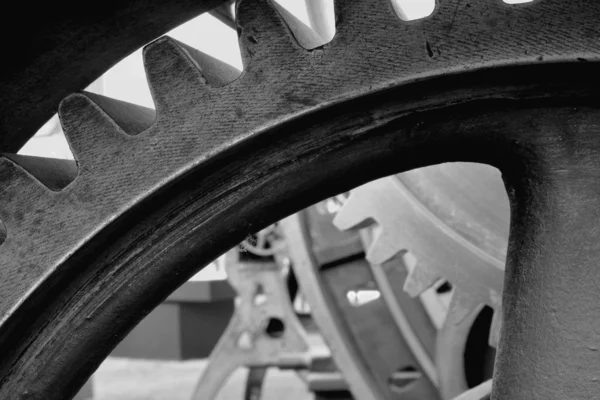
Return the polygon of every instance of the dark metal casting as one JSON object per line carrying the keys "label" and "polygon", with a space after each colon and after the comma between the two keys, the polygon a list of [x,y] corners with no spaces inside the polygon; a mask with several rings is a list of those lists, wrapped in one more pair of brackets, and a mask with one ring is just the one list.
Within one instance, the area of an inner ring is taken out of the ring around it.
{"label": "dark metal casting", "polygon": [[[433,15],[420,21],[401,22],[387,0],[336,2],[336,36],[331,43],[309,51],[298,44],[269,0],[241,1],[236,13],[244,66],[243,75],[223,87],[212,87],[201,71],[207,58],[163,37],[144,49],[146,69],[157,113],[98,96],[74,93],[62,101],[59,110],[62,124],[78,164],[78,176],[61,191],[53,191],[8,158],[0,159],[0,217],[7,230],[0,254],[0,398],[62,399],[74,394],[100,362],[136,322],[197,270],[250,234],[310,204],[382,176],[440,162],[469,161],[492,164],[502,172],[511,203],[512,220],[503,301],[504,321],[499,345],[492,399],[594,399],[599,391],[597,264],[600,248],[597,224],[600,111],[596,80],[600,49],[600,3],[586,0],[542,0],[511,6],[497,0],[440,1]],[[74,68],[86,76],[67,85],[58,73],[53,98],[44,99],[27,78],[46,68],[51,73],[71,60],[54,45],[27,67],[4,75],[1,124],[5,151],[14,152],[46,117],[50,116],[57,98],[89,81],[99,70],[84,72],[86,53],[76,42]],[[111,12],[123,19],[130,15],[108,2],[105,13],[97,13],[102,38],[111,29]],[[83,19],[79,30],[58,23],[55,44],[87,29]],[[107,67],[144,39],[142,34],[107,63]],[[96,48],[91,60],[109,50],[110,39]],[[177,22],[184,20],[187,10],[173,9]],[[17,88],[32,100],[11,97]],[[43,159],[25,163],[43,169]],[[48,61],[42,55],[61,61],[58,65]]]}

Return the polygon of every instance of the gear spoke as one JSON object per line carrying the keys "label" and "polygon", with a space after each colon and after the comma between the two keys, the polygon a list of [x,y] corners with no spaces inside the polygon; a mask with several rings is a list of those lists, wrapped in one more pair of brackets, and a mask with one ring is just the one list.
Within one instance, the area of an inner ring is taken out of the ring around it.
{"label": "gear spoke", "polygon": [[512,207],[512,222],[503,299],[504,316],[496,364],[493,399],[531,398],[540,399],[595,398],[600,388],[598,366],[600,343],[600,303],[597,296],[600,291],[600,232],[598,228],[600,203],[600,175],[598,168],[600,113],[593,109],[575,109],[551,116],[528,132],[534,139],[533,146],[539,158],[525,166],[521,176],[507,175],[506,179]]}

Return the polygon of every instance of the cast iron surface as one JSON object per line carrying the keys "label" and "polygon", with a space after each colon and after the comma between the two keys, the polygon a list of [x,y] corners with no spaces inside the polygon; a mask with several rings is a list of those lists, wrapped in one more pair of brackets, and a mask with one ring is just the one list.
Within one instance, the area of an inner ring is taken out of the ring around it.
{"label": "cast iron surface", "polygon": [[37,4],[34,8],[27,2],[13,2],[3,8],[7,19],[0,29],[0,35],[4,38],[3,49],[9,57],[4,57],[0,66],[0,122],[0,152],[16,152],[48,120],[55,114],[60,101],[70,93],[85,88],[113,65],[142,46],[184,22],[226,1],[224,0],[108,0],[92,7],[86,4],[69,0],[56,0]]}
{"label": "cast iron surface", "polygon": [[336,37],[328,45],[308,52],[298,45],[268,1],[239,3],[237,12],[244,67],[243,76],[221,88],[211,87],[200,73],[205,58],[164,38],[145,48],[145,63],[157,110],[156,115],[132,106],[124,113],[123,104],[96,96],[78,94],[67,97],[60,106],[61,121],[78,163],[78,176],[63,191],[51,191],[15,163],[3,158],[0,170],[0,215],[8,234],[0,250],[1,398],[59,399],[71,395],[131,327],[198,268],[250,234],[305,206],[373,179],[420,166],[447,161],[472,161],[493,164],[503,173],[513,211],[503,305],[504,319],[492,399],[593,398],[598,391],[598,308],[595,264],[599,248],[596,225],[598,185],[596,162],[599,115],[595,83],[600,7],[596,2],[545,0],[511,7],[499,1],[441,1],[432,16],[417,22],[400,22],[387,1],[337,2]]}

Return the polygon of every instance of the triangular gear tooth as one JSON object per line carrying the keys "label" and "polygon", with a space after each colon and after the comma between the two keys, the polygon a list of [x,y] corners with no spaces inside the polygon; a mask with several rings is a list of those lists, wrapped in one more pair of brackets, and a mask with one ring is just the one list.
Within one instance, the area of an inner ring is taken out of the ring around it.
{"label": "triangular gear tooth", "polygon": [[[189,47],[167,36],[163,36],[144,47],[143,54],[147,80],[159,117],[174,107],[180,107],[181,102],[196,102],[198,98],[211,90],[211,86],[207,79],[202,73],[197,59],[199,51],[194,51]],[[214,65],[207,68],[213,76],[220,75]]]}
{"label": "triangular gear tooth", "polygon": [[419,265],[417,260],[416,265],[410,270],[407,277],[403,288],[406,293],[413,297],[416,297],[435,284],[441,277],[431,273],[421,266]]}
{"label": "triangular gear tooth", "polygon": [[390,0],[353,0],[351,1],[335,1],[336,36],[343,37],[364,35],[362,28],[375,29],[380,26],[384,26],[388,27],[392,24],[399,24],[400,20],[394,10]]}
{"label": "triangular gear tooth", "polygon": [[[117,151],[124,146],[128,135],[91,97],[83,93],[78,93],[67,96],[59,105],[59,116],[65,135],[78,166],[80,174],[86,174],[88,169],[103,162],[108,164],[114,161],[110,155],[112,150]],[[113,100],[102,96],[105,106]],[[99,95],[93,95],[97,100]],[[110,107],[117,108],[118,104]]]}
{"label": "triangular gear tooth", "polygon": [[388,235],[385,230],[378,226],[375,230],[373,241],[369,247],[366,254],[366,259],[372,264],[381,265],[395,256],[398,252],[404,250],[398,247],[399,245],[392,236]]}
{"label": "triangular gear tooth", "polygon": [[27,209],[39,211],[44,208],[45,200],[54,194],[50,189],[45,186],[32,175],[19,165],[5,156],[0,156],[0,218],[9,230],[16,225],[23,223],[23,205],[28,204]]}
{"label": "triangular gear tooth", "polygon": [[453,291],[444,325],[447,326],[457,326],[473,313],[482,307],[481,303],[475,301],[467,294],[466,294],[459,289],[455,287]]}
{"label": "triangular gear tooth", "polygon": [[337,229],[343,231],[351,229],[361,229],[372,225],[375,222],[365,213],[369,209],[366,205],[359,191],[353,190],[348,198],[334,217],[333,222]]}
{"label": "triangular gear tooth", "polygon": [[172,39],[180,48],[184,50],[200,71],[202,75],[211,86],[216,87],[220,87],[224,86],[238,78],[242,72],[235,67],[225,62],[211,56],[201,51],[186,44]]}
{"label": "triangular gear tooth", "polygon": [[502,323],[502,311],[501,306],[494,307],[494,313],[490,329],[489,338],[488,342],[491,347],[497,348],[499,342]]}
{"label": "triangular gear tooth", "polygon": [[[271,0],[240,0],[237,5],[236,13],[240,48],[245,71],[249,72],[258,61],[267,61],[272,65],[276,57],[283,62],[278,64],[289,63],[289,58],[304,50],[296,40],[282,15]],[[283,64],[277,67],[282,68]]]}
{"label": "triangular gear tooth", "polygon": [[78,173],[78,169],[75,161],[71,160],[48,158],[16,154],[4,154],[5,157],[19,166],[33,176],[45,186],[53,191],[60,191],[70,184],[76,177]]}
{"label": "triangular gear tooth", "polygon": [[130,135],[136,135],[144,131],[154,122],[156,115],[155,110],[135,104],[130,103],[90,92],[85,92],[85,95],[96,104],[126,133]]}

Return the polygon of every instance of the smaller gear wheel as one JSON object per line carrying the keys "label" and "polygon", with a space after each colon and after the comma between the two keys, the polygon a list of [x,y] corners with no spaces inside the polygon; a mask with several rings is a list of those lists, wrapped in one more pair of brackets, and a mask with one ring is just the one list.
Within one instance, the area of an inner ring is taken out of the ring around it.
{"label": "smaller gear wheel", "polygon": [[486,304],[494,310],[494,316],[490,333],[490,344],[495,347],[498,341],[501,321],[501,296],[503,285],[504,261],[491,255],[469,241],[454,230],[416,198],[409,188],[397,177],[391,176],[371,182],[353,190],[347,202],[338,213],[333,223],[341,230],[371,227],[373,239],[367,250],[367,260],[374,264],[381,264],[395,257],[414,257],[413,267],[408,263],[409,273],[403,289],[412,296],[419,296],[441,280],[446,280],[452,284],[453,290],[444,324],[447,327],[458,325],[471,315],[477,312]]}

